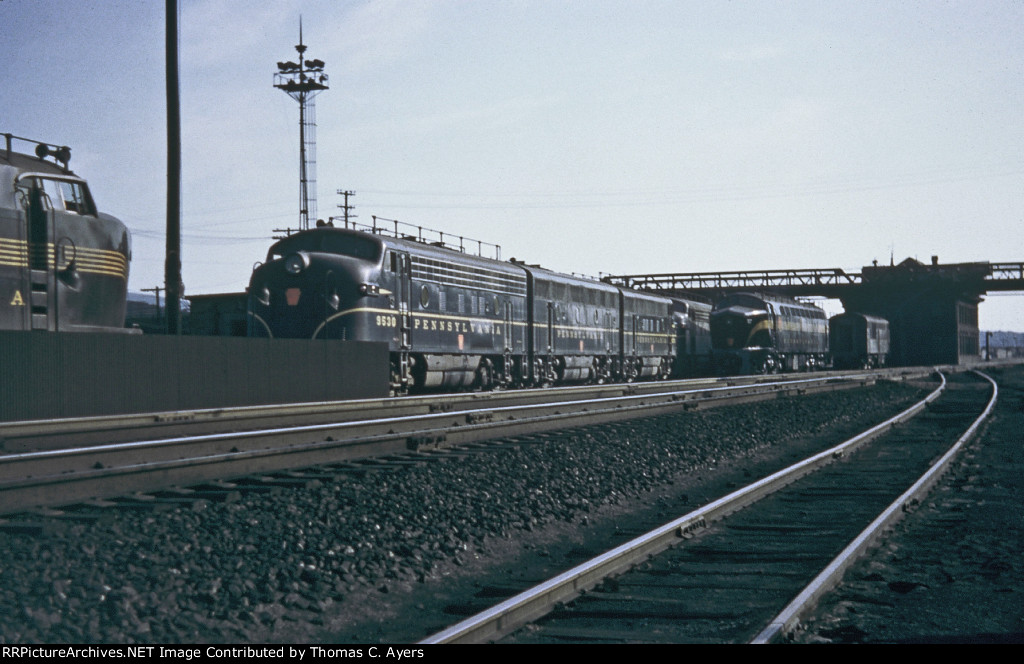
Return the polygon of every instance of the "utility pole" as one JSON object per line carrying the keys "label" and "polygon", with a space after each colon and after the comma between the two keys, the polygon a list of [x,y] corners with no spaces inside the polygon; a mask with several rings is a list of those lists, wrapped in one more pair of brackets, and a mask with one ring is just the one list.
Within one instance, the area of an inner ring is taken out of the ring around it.
{"label": "utility pole", "polygon": [[345,228],[348,228],[350,219],[354,219],[358,216],[349,212],[355,207],[349,204],[349,198],[355,195],[355,191],[345,190],[338,190],[337,194],[342,195],[344,199],[344,204],[337,206],[343,210],[343,217],[345,225]]}
{"label": "utility pole", "polygon": [[157,287],[145,289],[141,289],[142,292],[154,292],[156,297],[156,315],[155,317],[158,324],[161,318],[160,292],[165,289],[163,289],[159,286],[155,286]]}
{"label": "utility pole", "polygon": [[166,236],[165,279],[167,307],[167,333],[174,335],[181,335],[181,321],[180,302],[182,293],[180,224],[181,192],[181,151],[180,106],[178,70],[178,25],[176,0],[166,0],[165,40],[167,113],[167,170],[168,174]]}

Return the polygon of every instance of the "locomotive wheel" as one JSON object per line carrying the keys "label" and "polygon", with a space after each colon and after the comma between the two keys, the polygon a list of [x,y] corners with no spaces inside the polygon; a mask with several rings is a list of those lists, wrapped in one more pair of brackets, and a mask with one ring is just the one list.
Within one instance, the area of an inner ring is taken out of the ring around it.
{"label": "locomotive wheel", "polygon": [[543,362],[541,370],[541,384],[540,386],[545,388],[552,387],[558,379],[556,371],[556,361],[550,358]]}
{"label": "locomotive wheel", "polygon": [[400,372],[396,363],[391,361],[390,369],[389,396],[402,396],[407,394],[407,388],[402,385]]}
{"label": "locomotive wheel", "polygon": [[482,360],[476,372],[476,378],[473,387],[474,391],[482,391],[490,389],[492,385],[492,376],[493,374],[491,364],[486,360]]}
{"label": "locomotive wheel", "polygon": [[639,374],[637,367],[635,362],[631,361],[627,363],[626,374],[626,382],[630,383],[634,382]]}
{"label": "locomotive wheel", "polygon": [[534,365],[534,371],[533,382],[534,386],[543,388],[551,386],[548,369],[548,363],[541,358],[536,358]]}

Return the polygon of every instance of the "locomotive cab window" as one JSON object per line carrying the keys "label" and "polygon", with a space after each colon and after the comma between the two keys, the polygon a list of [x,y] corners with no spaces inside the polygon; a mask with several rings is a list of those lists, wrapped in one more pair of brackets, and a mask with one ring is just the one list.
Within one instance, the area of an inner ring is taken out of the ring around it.
{"label": "locomotive cab window", "polygon": [[33,189],[39,189],[45,196],[43,197],[50,209],[71,212],[78,214],[95,216],[96,213],[85,183],[44,178],[29,178],[19,182],[18,187],[26,195],[26,200],[30,200],[30,196]]}
{"label": "locomotive cab window", "polygon": [[79,214],[94,214],[89,204],[88,194],[83,184],[74,182],[60,181],[56,183],[65,210]]}

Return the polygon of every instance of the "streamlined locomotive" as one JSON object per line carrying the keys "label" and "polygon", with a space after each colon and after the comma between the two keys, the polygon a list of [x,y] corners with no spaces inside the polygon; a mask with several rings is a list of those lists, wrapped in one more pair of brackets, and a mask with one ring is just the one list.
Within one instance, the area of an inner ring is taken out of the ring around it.
{"label": "streamlined locomotive", "polygon": [[[6,145],[0,152],[0,329],[73,332],[92,331],[124,331],[124,324],[130,251],[130,236],[126,226],[116,218],[98,211],[86,182],[68,169],[69,148],[4,134]],[[15,141],[34,145],[34,155],[14,151]]]}
{"label": "streamlined locomotive", "polygon": [[374,227],[335,228],[327,225],[290,235],[271,246],[266,262],[254,269],[248,289],[251,336],[382,341],[389,343],[391,387],[395,394],[418,388],[476,388],[538,386],[560,383],[664,379],[670,375],[675,352],[670,299],[626,290],[594,280],[562,274],[531,265],[466,253],[461,245],[424,240],[422,227],[405,233],[395,221],[394,229]]}
{"label": "streamlined locomotive", "polygon": [[716,303],[710,315],[710,326],[713,356],[716,369],[723,374],[774,373],[778,371],[812,370],[826,365],[828,357],[828,322],[825,313],[819,307],[780,297],[740,293],[727,296]]}

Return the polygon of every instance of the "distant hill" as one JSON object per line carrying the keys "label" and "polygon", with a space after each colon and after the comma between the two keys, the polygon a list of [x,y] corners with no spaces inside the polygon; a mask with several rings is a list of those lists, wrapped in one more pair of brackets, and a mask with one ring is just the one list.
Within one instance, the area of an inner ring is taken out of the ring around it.
{"label": "distant hill", "polygon": [[[1019,332],[999,331],[994,331],[990,333],[986,331],[982,331],[980,335],[980,343],[983,349],[986,345],[986,338],[988,345],[992,348],[1024,348],[1024,333]],[[988,337],[989,333],[992,336]]]}

